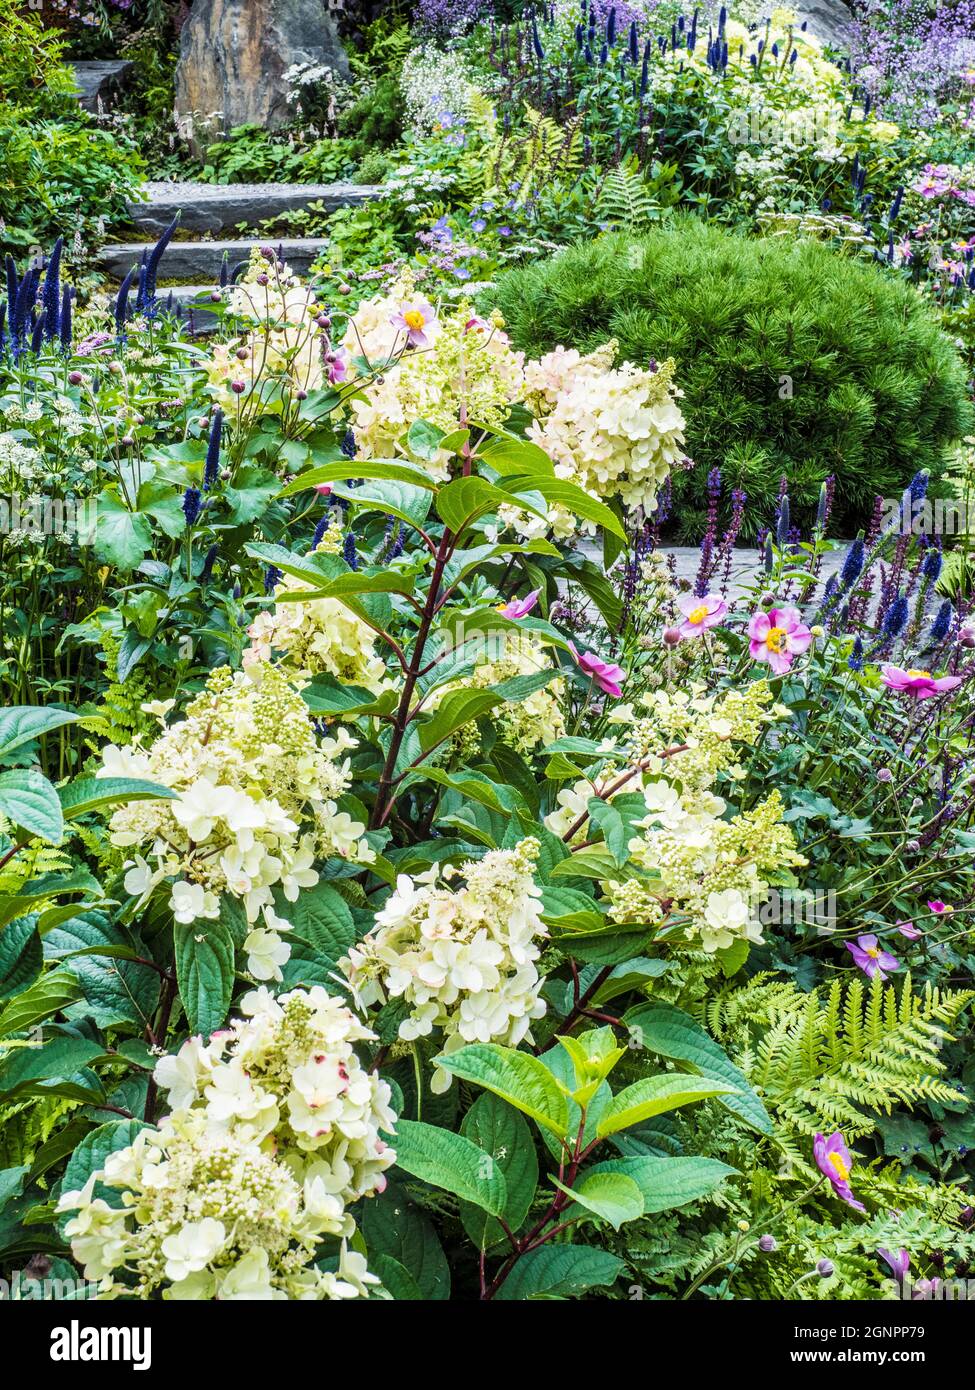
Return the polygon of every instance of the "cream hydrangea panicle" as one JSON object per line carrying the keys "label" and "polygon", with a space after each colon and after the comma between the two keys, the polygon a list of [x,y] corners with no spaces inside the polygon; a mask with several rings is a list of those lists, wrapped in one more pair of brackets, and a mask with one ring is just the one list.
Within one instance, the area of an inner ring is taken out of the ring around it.
{"label": "cream hydrangea panicle", "polygon": [[291,951],[280,935],[291,925],[274,910],[274,889],[293,902],[302,888],[313,887],[319,879],[315,863],[334,854],[366,864],[373,858],[362,826],[336,805],[352,780],[349,754],[356,740],[340,725],[331,737],[319,739],[300,693],[277,668],[263,666],[233,675],[224,667],[212,673],[205,689],[187,708],[186,717],[165,729],[148,749],[107,747],[97,777],[114,776],[123,765],[177,793],[176,799],[132,802],[114,812],[109,826],[113,845],[138,851],[125,879],[144,896],[165,879],[170,883],[169,905],[180,928],[218,917],[222,894],[241,902],[250,929],[245,944],[248,967],[257,979],[278,979]]}
{"label": "cream hydrangea panicle", "polygon": [[[392,894],[377,915],[375,928],[338,963],[362,1005],[390,998],[402,998],[410,1010],[399,1026],[399,1039],[409,1041],[442,1029],[445,1054],[468,1043],[493,1041],[513,1046],[530,1037],[531,1023],[546,1013],[536,963],[541,953],[538,942],[548,935],[540,916],[540,890],[532,877],[539,850],[539,842],[529,836],[511,850],[495,850],[456,869],[448,867],[419,886],[409,875],[401,875]],[[450,1074],[436,1067],[431,1089],[442,1092],[450,1086]],[[467,882],[458,889],[449,886],[460,873]]]}
{"label": "cream hydrangea panicle", "polygon": [[[73,1213],[64,1230],[88,1277],[104,1281],[100,1295],[177,1299],[329,1299],[363,1297],[378,1281],[359,1254],[348,1252],[345,1241],[355,1231],[348,1206],[385,1188],[385,1170],[395,1162],[395,1151],[380,1135],[394,1132],[390,1086],[361,1065],[354,1044],[375,1038],[345,1003],[318,986],[273,998],[264,988],[244,997],[241,1017],[205,1045],[196,1037],[156,1064],[155,1079],[175,1107],[156,1129],[144,1128],[130,1145],[110,1155],[82,1190],[63,1194],[58,1211]],[[338,1271],[325,1273],[312,1264],[323,1235],[343,1238]],[[94,1196],[96,1182],[119,1203]]]}
{"label": "cream hydrangea panicle", "polygon": [[[247,630],[252,643],[243,655],[244,668],[269,661],[275,652],[298,680],[328,674],[343,683],[361,685],[377,695],[387,682],[387,666],[376,651],[376,634],[362,619],[338,599],[326,597],[297,601],[289,600],[287,595],[308,590],[307,582],[285,574],[276,586],[274,606],[257,615]],[[319,554],[334,553],[341,549],[341,526],[336,513],[314,553]]]}

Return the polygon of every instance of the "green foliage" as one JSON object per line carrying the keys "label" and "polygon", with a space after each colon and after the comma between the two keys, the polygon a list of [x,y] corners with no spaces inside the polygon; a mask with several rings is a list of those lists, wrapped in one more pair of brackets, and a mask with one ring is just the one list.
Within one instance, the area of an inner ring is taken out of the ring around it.
{"label": "green foliage", "polygon": [[[773,515],[779,474],[787,473],[793,506],[814,507],[823,478],[837,475],[837,527],[854,529],[877,495],[897,496],[919,467],[940,474],[945,449],[969,427],[963,367],[952,345],[914,293],[878,269],[840,258],[815,242],[747,239],[685,217],[643,237],[607,236],[502,276],[491,298],[499,304],[516,345],[534,356],[564,342],[585,351],[614,336],[623,358],[645,365],[651,360],[675,356],[687,422],[686,447],[698,468],[676,479],[682,527],[694,536],[700,531],[703,472],[717,465],[749,494],[753,525]],[[740,452],[742,440],[759,442],[763,453],[753,461]]]}

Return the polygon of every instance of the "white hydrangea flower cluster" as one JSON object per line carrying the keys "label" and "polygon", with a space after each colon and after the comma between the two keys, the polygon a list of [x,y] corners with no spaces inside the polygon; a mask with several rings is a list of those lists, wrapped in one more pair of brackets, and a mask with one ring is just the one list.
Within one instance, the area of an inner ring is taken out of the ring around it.
{"label": "white hydrangea flower cluster", "polygon": [[536,416],[527,434],[553,459],[557,476],[577,484],[603,501],[619,497],[626,506],[654,510],[658,488],[683,458],[684,418],[675,400],[683,394],[673,385],[674,361],[668,360],[654,370],[643,370],[626,361],[613,368],[618,344],[613,339],[586,356],[561,346],[537,361],[525,363],[526,403]]}
{"label": "white hydrangea flower cluster", "polygon": [[499,313],[486,320],[477,316],[467,300],[439,312],[424,323],[425,345],[404,351],[405,334],[391,322],[410,310],[417,298],[411,274],[406,270],[388,294],[363,301],[348,325],[342,346],[353,362],[364,357],[373,368],[381,367],[381,380],[371,382],[366,396],[350,401],[358,458],[405,457],[423,465],[439,480],[447,479],[450,453],[441,449],[428,458],[412,454],[406,438],[411,423],[422,418],[449,434],[457,430],[462,404],[469,418],[489,427],[500,427],[523,392],[523,355],[512,348]]}
{"label": "white hydrangea flower cluster", "polygon": [[777,789],[753,809],[725,820],[726,802],[706,789],[687,792],[660,778],[643,787],[648,815],[639,825],[644,833],[630,842],[629,849],[633,863],[657,876],[652,887],[610,881],[604,886],[611,903],[609,916],[616,921],[658,922],[665,903],[671,912],[689,917],[684,936],[710,953],[725,948],[742,938],[759,944],[763,938],[757,910],[769,895],[769,877],[808,862],[797,852],[793,832],[781,822],[783,803]]}
{"label": "white hydrangea flower cluster", "polygon": [[[538,941],[548,935],[539,913],[540,891],[533,876],[539,850],[539,841],[528,836],[513,849],[489,851],[482,860],[438,870],[436,866],[416,879],[403,874],[376,919],[375,927],[339,964],[361,1005],[402,998],[410,1008],[399,1027],[399,1038],[409,1042],[440,1027],[444,1035],[443,1052],[448,1054],[469,1043],[494,1041],[513,1046],[530,1037],[531,1022],[543,1016],[547,1007],[539,992],[543,981],[534,965],[541,953]],[[430,1087],[437,1093],[448,1090],[451,1077],[437,1067]],[[455,891],[449,884],[462,873],[466,884]]]}
{"label": "white hydrangea flower cluster", "polygon": [[628,848],[634,864],[654,877],[651,882],[609,880],[603,884],[613,921],[657,925],[668,911],[688,917],[684,935],[712,953],[740,938],[762,941],[756,909],[768,896],[771,879],[806,863],[789,828],[782,823],[783,803],[777,790],[751,810],[727,818],[727,803],[712,790],[720,774],[734,782],[742,775],[736,746],[755,743],[764,725],[782,716],[766,681],[754,681],[742,689],[709,696],[701,685],[686,691],[653,690],[641,698],[648,713],[626,725],[626,738],[593,780],[582,780],[558,793],[556,810],[545,818],[546,826],[561,837],[581,842],[590,832],[587,807],[593,795],[608,801],[640,790],[648,810]]}
{"label": "white hydrangea flower cluster", "polygon": [[[353,1045],[375,1038],[344,1003],[318,986],[274,999],[265,988],[244,996],[243,1017],[204,1046],[198,1037],[187,1041],[177,1054],[159,1059],[154,1076],[175,1107],[157,1129],[144,1128],[130,1146],[111,1154],[81,1190],[63,1194],[57,1210],[74,1212],[64,1230],[87,1278],[101,1280],[100,1297],[124,1295],[182,1300],[316,1300],[364,1297],[379,1281],[344,1243],[355,1229],[347,1207],[362,1197],[381,1192],[396,1153],[379,1135],[393,1132],[390,1086],[363,1068]],[[337,1272],[325,1272],[311,1264],[324,1235],[343,1237]],[[118,1208],[94,1193],[96,1182],[121,1194]],[[118,1270],[125,1270],[130,1280],[116,1280]]]}
{"label": "white hydrangea flower cluster", "polygon": [[[286,574],[276,585],[274,606],[256,616],[247,631],[252,645],[242,654],[245,670],[257,663],[268,662],[276,651],[297,679],[306,679],[323,674],[330,675],[344,683],[363,686],[377,695],[387,681],[386,664],[376,652],[376,634],[367,624],[338,599],[326,597],[297,601],[289,601],[285,595],[308,590],[308,583]],[[336,511],[329,529],[316,549],[316,553],[333,553],[341,548],[341,530]]]}
{"label": "white hydrangea flower cluster", "polygon": [[259,980],[282,979],[281,968],[291,953],[281,936],[291,925],[274,911],[274,887],[290,902],[319,881],[315,862],[334,854],[363,863],[373,860],[363,825],[338,809],[337,800],[352,782],[348,752],[357,744],[342,726],[333,737],[318,740],[307,706],[281,671],[261,664],[233,675],[226,667],[212,672],[204,691],[188,706],[185,718],[165,729],[150,748],[106,746],[97,777],[144,777],[179,793],[174,800],[133,801],[115,811],[109,824],[112,844],[141,851],[127,864],[126,892],[145,897],[164,879],[172,880],[169,904],[179,926],[219,916],[221,894],[228,894],[242,903],[250,929],[244,943],[248,970]]}

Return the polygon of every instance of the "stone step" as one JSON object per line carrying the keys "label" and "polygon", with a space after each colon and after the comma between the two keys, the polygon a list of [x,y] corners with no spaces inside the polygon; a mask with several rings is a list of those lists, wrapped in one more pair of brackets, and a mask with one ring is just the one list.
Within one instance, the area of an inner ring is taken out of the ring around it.
{"label": "stone step", "polygon": [[168,298],[172,294],[173,308],[179,318],[185,322],[189,322],[192,314],[192,324],[195,332],[209,332],[218,324],[215,308],[211,295],[213,291],[213,283],[203,285],[170,285],[162,287],[157,291],[157,296],[162,306],[166,306]]}
{"label": "stone step", "polygon": [[102,109],[109,109],[132,74],[134,63],[129,59],[79,61],[72,64],[78,102],[84,109],[94,113],[98,110],[100,101]]}
{"label": "stone step", "polygon": [[[188,284],[217,283],[225,254],[231,271],[239,262],[247,261],[253,248],[268,245],[281,246],[284,260],[294,272],[304,273],[327,243],[324,238],[252,238],[248,239],[190,242],[172,241],[164,251],[158,274],[159,281],[178,279]],[[112,244],[104,246],[99,253],[99,263],[107,276],[121,282],[132,266],[138,265],[144,252],[149,255],[154,242]],[[165,286],[160,285],[159,293],[164,296],[167,291]]]}
{"label": "stone step", "polygon": [[181,212],[180,227],[185,230],[214,233],[235,228],[243,223],[252,228],[264,220],[320,202],[327,211],[364,202],[379,195],[381,185],[361,185],[345,182],[325,184],[279,184],[275,183],[219,185],[197,182],[154,181],[143,185],[144,200],[129,202],[128,209],[132,222],[148,235],[156,236],[168,226],[177,211]]}

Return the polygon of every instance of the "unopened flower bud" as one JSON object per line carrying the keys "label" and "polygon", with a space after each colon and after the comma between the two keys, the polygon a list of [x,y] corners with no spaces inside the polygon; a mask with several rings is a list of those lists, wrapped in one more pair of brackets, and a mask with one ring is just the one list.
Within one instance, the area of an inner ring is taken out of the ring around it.
{"label": "unopened flower bud", "polygon": [[241,361],[246,361],[250,355],[248,347],[242,346],[236,350],[236,358]]}
{"label": "unopened flower bud", "polygon": [[303,389],[299,389],[295,394],[297,399],[301,401],[307,399],[308,392]]}
{"label": "unopened flower bud", "polygon": [[764,1234],[759,1238],[758,1245],[759,1249],[766,1254],[774,1252],[777,1248],[777,1243],[774,1237],[770,1234]]}
{"label": "unopened flower bud", "polygon": [[339,292],[344,295],[347,295],[351,293],[351,285],[344,283],[339,286]]}
{"label": "unopened flower bud", "polygon": [[834,1273],[834,1264],[828,1259],[824,1258],[817,1263],[816,1268],[821,1277],[825,1279],[831,1277]]}
{"label": "unopened flower bud", "polygon": [[236,394],[241,394],[245,391],[246,387],[245,383],[240,380],[235,380],[231,382],[231,390]]}
{"label": "unopened flower bud", "polygon": [[262,273],[257,276],[256,283],[262,286],[267,286],[269,283],[269,278],[266,273]]}
{"label": "unopened flower bud", "polygon": [[878,781],[884,783],[889,783],[893,781],[893,773],[888,767],[882,767],[877,771],[876,776]]}
{"label": "unopened flower bud", "polygon": [[74,370],[68,374],[68,383],[74,386],[80,385],[83,379],[81,372]]}
{"label": "unopened flower bud", "polygon": [[669,646],[675,646],[679,644],[681,640],[681,635],[678,629],[674,627],[667,627],[663,633],[663,641]]}

